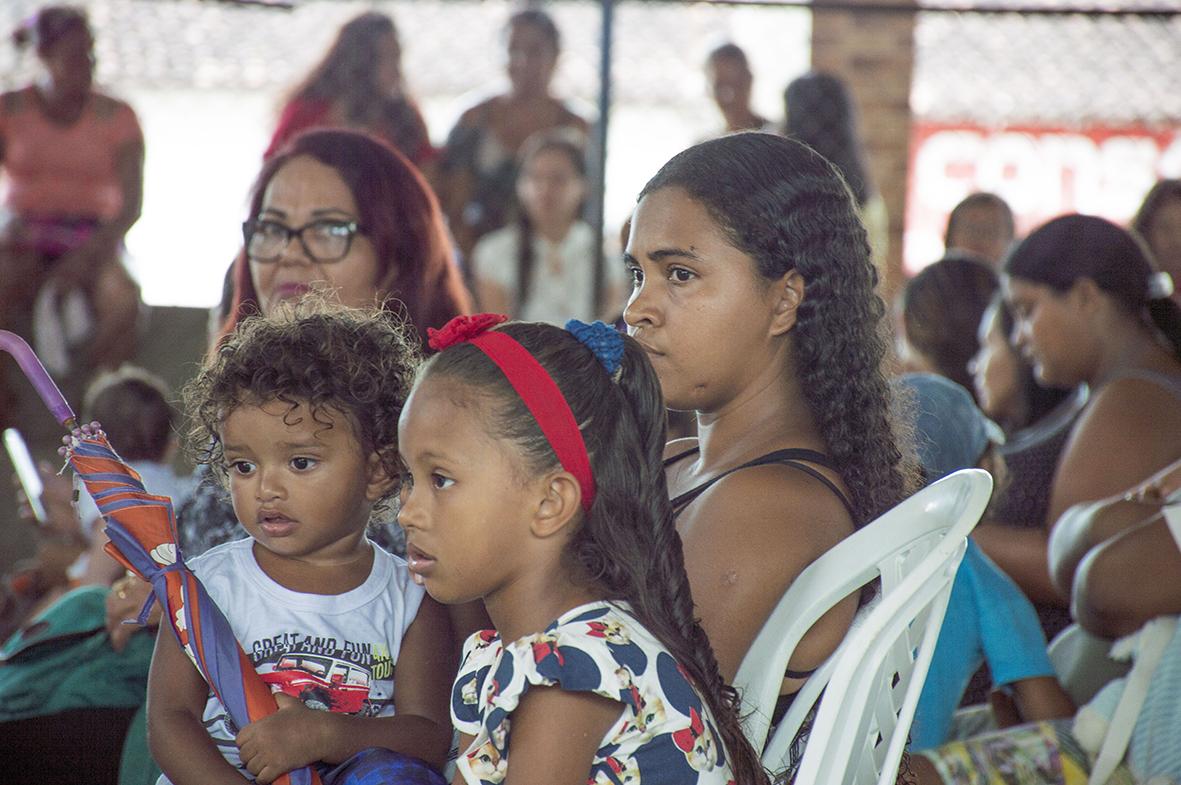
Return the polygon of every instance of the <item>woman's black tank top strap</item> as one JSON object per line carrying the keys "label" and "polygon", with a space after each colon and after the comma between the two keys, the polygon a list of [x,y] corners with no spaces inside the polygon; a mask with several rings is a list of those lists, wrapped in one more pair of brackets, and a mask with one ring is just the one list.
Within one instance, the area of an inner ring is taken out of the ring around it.
{"label": "woman's black tank top strap", "polygon": [[[837,468],[829,456],[813,450],[801,448],[787,448],[771,452],[728,470],[677,496],[671,500],[674,516],[678,516],[693,501],[717,482],[733,473],[744,469],[773,464],[788,466],[808,474],[830,490],[848,511],[852,519],[856,522],[857,518],[849,498],[833,482],[808,464],[815,464],[837,472]],[[695,447],[668,458],[663,462],[666,467],[699,451],[699,447]]]}

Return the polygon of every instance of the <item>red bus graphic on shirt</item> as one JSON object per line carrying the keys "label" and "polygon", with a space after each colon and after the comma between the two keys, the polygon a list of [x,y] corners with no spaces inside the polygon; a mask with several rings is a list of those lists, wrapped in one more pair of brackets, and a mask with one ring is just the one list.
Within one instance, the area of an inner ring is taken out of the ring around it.
{"label": "red bus graphic on shirt", "polygon": [[265,682],[300,700],[309,708],[348,714],[360,713],[369,695],[370,677],[368,670],[345,660],[329,656],[294,654],[281,656],[271,672],[260,674]]}

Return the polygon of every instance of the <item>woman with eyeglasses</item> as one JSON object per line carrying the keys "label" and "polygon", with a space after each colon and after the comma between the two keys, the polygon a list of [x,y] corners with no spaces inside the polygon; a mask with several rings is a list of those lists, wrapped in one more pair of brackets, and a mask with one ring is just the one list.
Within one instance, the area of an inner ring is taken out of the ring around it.
{"label": "woman with eyeglasses", "polygon": [[[440,327],[454,316],[471,312],[471,298],[462,284],[435,197],[418,171],[388,144],[363,133],[340,129],[322,129],[305,132],[265,162],[251,193],[249,218],[244,223],[244,246],[232,268],[233,294],[228,316],[220,334],[230,334],[241,319],[253,313],[269,314],[277,303],[300,297],[310,291],[330,291],[339,302],[351,306],[380,306],[408,320],[416,328],[425,346],[427,328]],[[190,500],[178,509],[178,524],[184,555],[192,557],[214,546],[246,535],[217,484],[204,479]],[[371,531],[372,539],[393,551],[403,547],[399,528],[393,524]]]}
{"label": "woman with eyeglasses", "polygon": [[342,303],[354,306],[379,305],[407,317],[425,340],[426,331],[471,310],[471,299],[461,280],[435,197],[421,175],[402,155],[372,136],[342,129],[322,129],[304,132],[265,163],[251,193],[249,218],[244,224],[244,245],[233,271],[234,292],[230,313],[221,333],[229,333],[243,316],[252,312],[269,313],[276,302],[300,297],[309,290],[332,290]]}

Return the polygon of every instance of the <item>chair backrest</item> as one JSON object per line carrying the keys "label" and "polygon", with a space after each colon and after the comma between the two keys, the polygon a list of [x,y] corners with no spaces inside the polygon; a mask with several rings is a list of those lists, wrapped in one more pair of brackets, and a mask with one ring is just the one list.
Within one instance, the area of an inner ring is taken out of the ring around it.
{"label": "chair backrest", "polygon": [[771,743],[764,745],[787,665],[800,640],[820,617],[843,599],[880,576],[882,597],[889,596],[908,572],[948,534],[963,539],[982,515],[991,493],[992,477],[983,470],[966,468],[925,487],[845,539],[803,570],[776,605],[743,660],[733,682],[742,697],[745,731],[755,749],[764,749],[763,763],[783,761],[796,731],[828,680],[840,649],[810,678],[777,728]]}
{"label": "chair backrest", "polygon": [[795,785],[893,785],[922,687],[937,640],[955,576],[967,546],[967,532],[955,526],[848,636],[848,645],[842,647],[816,716],[795,780]]}

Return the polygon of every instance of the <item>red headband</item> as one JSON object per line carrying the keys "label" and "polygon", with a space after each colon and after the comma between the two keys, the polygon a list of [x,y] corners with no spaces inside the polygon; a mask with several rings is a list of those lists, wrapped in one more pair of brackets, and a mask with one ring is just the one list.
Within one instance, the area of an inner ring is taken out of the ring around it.
{"label": "red headband", "polygon": [[563,468],[575,477],[582,489],[582,508],[588,512],[594,500],[596,489],[584,440],[573,413],[556,383],[531,353],[512,337],[502,332],[489,332],[491,327],[507,320],[507,316],[496,314],[479,314],[472,316],[456,316],[440,330],[428,329],[428,345],[439,352],[458,343],[468,342],[476,346],[498,366],[537,422]]}

